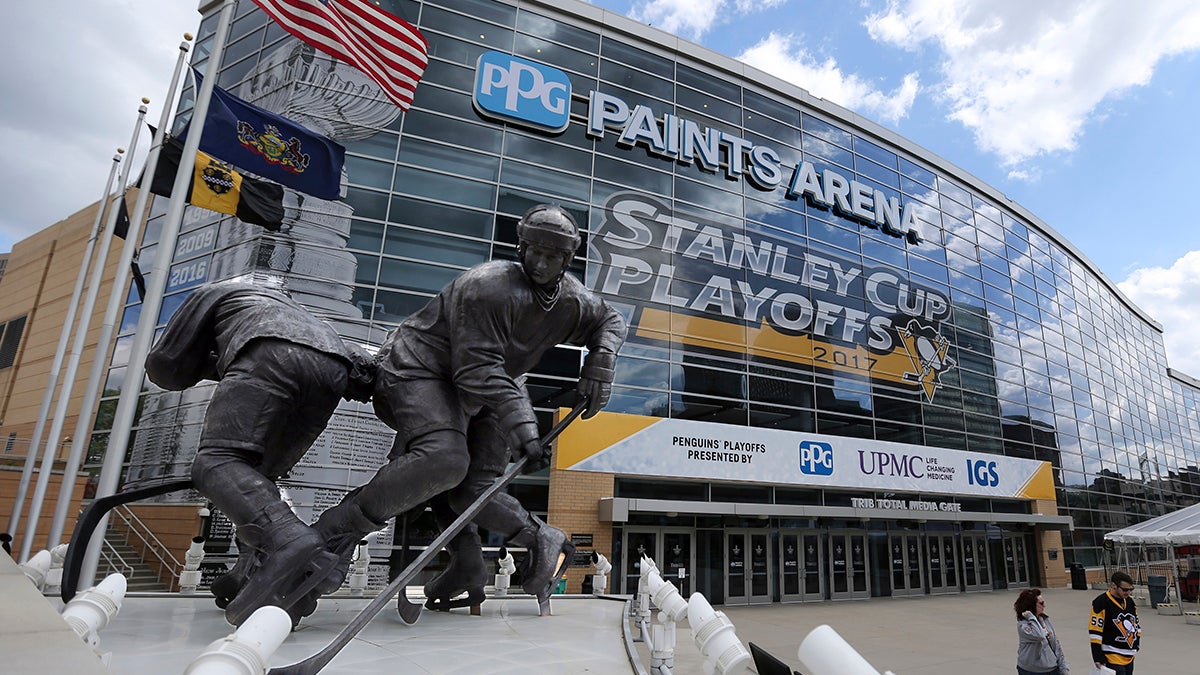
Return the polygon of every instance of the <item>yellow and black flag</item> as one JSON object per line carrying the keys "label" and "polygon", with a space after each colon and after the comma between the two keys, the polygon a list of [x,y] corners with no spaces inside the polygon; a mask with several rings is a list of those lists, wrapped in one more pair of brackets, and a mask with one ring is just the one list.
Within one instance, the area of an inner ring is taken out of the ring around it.
{"label": "yellow and black flag", "polygon": [[[271,231],[281,230],[284,215],[283,202],[284,188],[277,184],[241,175],[230,165],[203,152],[197,152],[193,178],[187,199],[188,203],[195,206],[235,216],[244,222],[259,225]],[[183,143],[176,139],[168,137],[163,144],[150,189],[152,193],[170,198],[183,151]]]}

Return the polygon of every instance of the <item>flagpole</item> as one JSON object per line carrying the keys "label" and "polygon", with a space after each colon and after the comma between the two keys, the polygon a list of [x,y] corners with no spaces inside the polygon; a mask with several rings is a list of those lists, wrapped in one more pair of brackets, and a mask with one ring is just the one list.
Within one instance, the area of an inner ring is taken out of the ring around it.
{"label": "flagpole", "polygon": [[[127,295],[125,291],[133,256],[138,246],[138,238],[150,192],[148,182],[138,193],[111,288],[111,293],[102,324],[89,377],[64,471],[64,475],[48,536],[48,549],[60,543],[63,530],[72,501],[75,480],[85,449],[89,443],[94,420],[90,413],[94,408],[103,383],[117,317]],[[157,167],[159,152],[170,124],[181,74],[190,48],[191,34],[185,33],[179,48],[180,53],[177,60],[143,171],[143,176],[152,177]]]}
{"label": "flagpole", "polygon": [[[153,270],[147,280],[147,285],[133,342],[96,492],[97,499],[114,494],[118,485],[145,375],[145,359],[151,347],[188,194],[193,178],[195,159],[229,31],[234,8],[234,0],[221,0],[222,6],[206,70],[209,76],[204,78],[197,95],[179,169],[172,188],[172,196],[159,239]],[[93,585],[107,523],[106,516],[99,524],[84,557],[78,586],[84,588]]]}
{"label": "flagpole", "polygon": [[[22,557],[28,557],[36,533],[41,512],[75,382],[76,375],[81,358],[95,305],[102,282],[113,237],[113,230],[120,209],[111,205],[111,199],[108,213],[95,257],[82,306],[74,329],[75,333],[58,397],[58,401],[47,438],[41,466],[31,503],[24,537],[22,543]],[[135,153],[147,110],[148,99],[143,98],[143,103],[139,107],[128,150],[131,159]],[[124,187],[133,161],[126,161],[120,171],[118,182],[118,198],[124,199]],[[89,410],[81,409],[79,413],[81,417],[91,416]],[[58,541],[49,541],[47,548],[57,545]]]}
{"label": "flagpole", "polygon": [[[15,536],[18,531],[24,502],[51,407],[71,332],[78,308],[88,267],[94,250],[97,234],[110,200],[112,186],[124,149],[117,148],[91,230],[81,266],[68,307],[51,367],[25,463],[7,530]],[[23,542],[17,560],[23,562],[27,560],[32,543]]]}

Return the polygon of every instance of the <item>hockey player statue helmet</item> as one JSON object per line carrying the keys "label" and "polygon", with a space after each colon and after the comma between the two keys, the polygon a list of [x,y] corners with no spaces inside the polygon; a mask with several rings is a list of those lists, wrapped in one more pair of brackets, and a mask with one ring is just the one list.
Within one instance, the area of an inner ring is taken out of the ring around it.
{"label": "hockey player statue helmet", "polygon": [[[581,242],[579,228],[569,213],[560,206],[545,204],[533,207],[524,214],[516,226],[519,244],[518,255],[526,273],[536,286],[556,288]],[[543,269],[549,257],[554,258],[550,269]]]}
{"label": "hockey player statue helmet", "polygon": [[579,228],[570,214],[560,206],[548,204],[533,206],[524,214],[517,224],[517,234],[520,245],[534,244],[550,248],[574,253],[581,243]]}

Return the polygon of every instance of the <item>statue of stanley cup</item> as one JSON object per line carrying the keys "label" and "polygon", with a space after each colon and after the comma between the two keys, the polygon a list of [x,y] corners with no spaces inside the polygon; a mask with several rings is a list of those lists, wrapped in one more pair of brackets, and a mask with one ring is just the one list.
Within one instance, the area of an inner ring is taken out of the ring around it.
{"label": "statue of stanley cup", "polygon": [[[189,206],[185,218],[184,232],[220,227],[208,264],[207,282],[234,278],[283,289],[316,316],[331,323],[342,337],[362,344],[372,351],[384,340],[386,329],[370,324],[352,301],[357,259],[346,249],[354,208],[343,201],[327,201],[285,188],[285,219],[279,233]],[[291,38],[262,59],[235,95],[266,110],[282,115],[339,143],[369,138],[394,120],[401,112],[363,73]],[[328,426],[285,481],[286,492],[300,518],[310,523],[324,509],[337,503],[344,492],[367,481],[384,462],[393,433],[375,418],[370,405],[343,401]],[[126,486],[134,486],[141,481],[186,475],[197,449],[201,426],[213,386],[209,384],[178,392],[160,391],[147,396],[131,453]],[[205,548],[219,558],[228,533]],[[382,533],[375,545],[390,545],[390,530]],[[344,196],[348,173],[343,168],[340,190]],[[178,502],[181,494],[165,497]]]}
{"label": "statue of stanley cup", "polygon": [[[277,276],[296,300],[318,313],[361,318],[361,311],[350,304],[355,271],[355,257],[345,250],[353,207],[341,201],[325,201],[286,188],[284,231],[273,235],[248,224],[238,229],[246,245],[222,250],[213,257],[213,278],[219,279],[248,274]],[[287,118],[342,144],[370,137],[394,120],[401,112],[366,75],[298,41],[290,39],[262,59],[236,94],[242,99]],[[369,340],[367,335],[343,333],[345,337]],[[344,194],[347,175],[344,169],[341,180]]]}

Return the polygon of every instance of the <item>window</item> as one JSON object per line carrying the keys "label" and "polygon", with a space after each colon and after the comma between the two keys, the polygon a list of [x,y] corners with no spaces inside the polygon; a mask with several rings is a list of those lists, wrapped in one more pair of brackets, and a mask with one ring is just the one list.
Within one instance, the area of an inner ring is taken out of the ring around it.
{"label": "window", "polygon": [[0,369],[11,367],[14,363],[27,317],[23,316],[11,320],[0,326]]}

